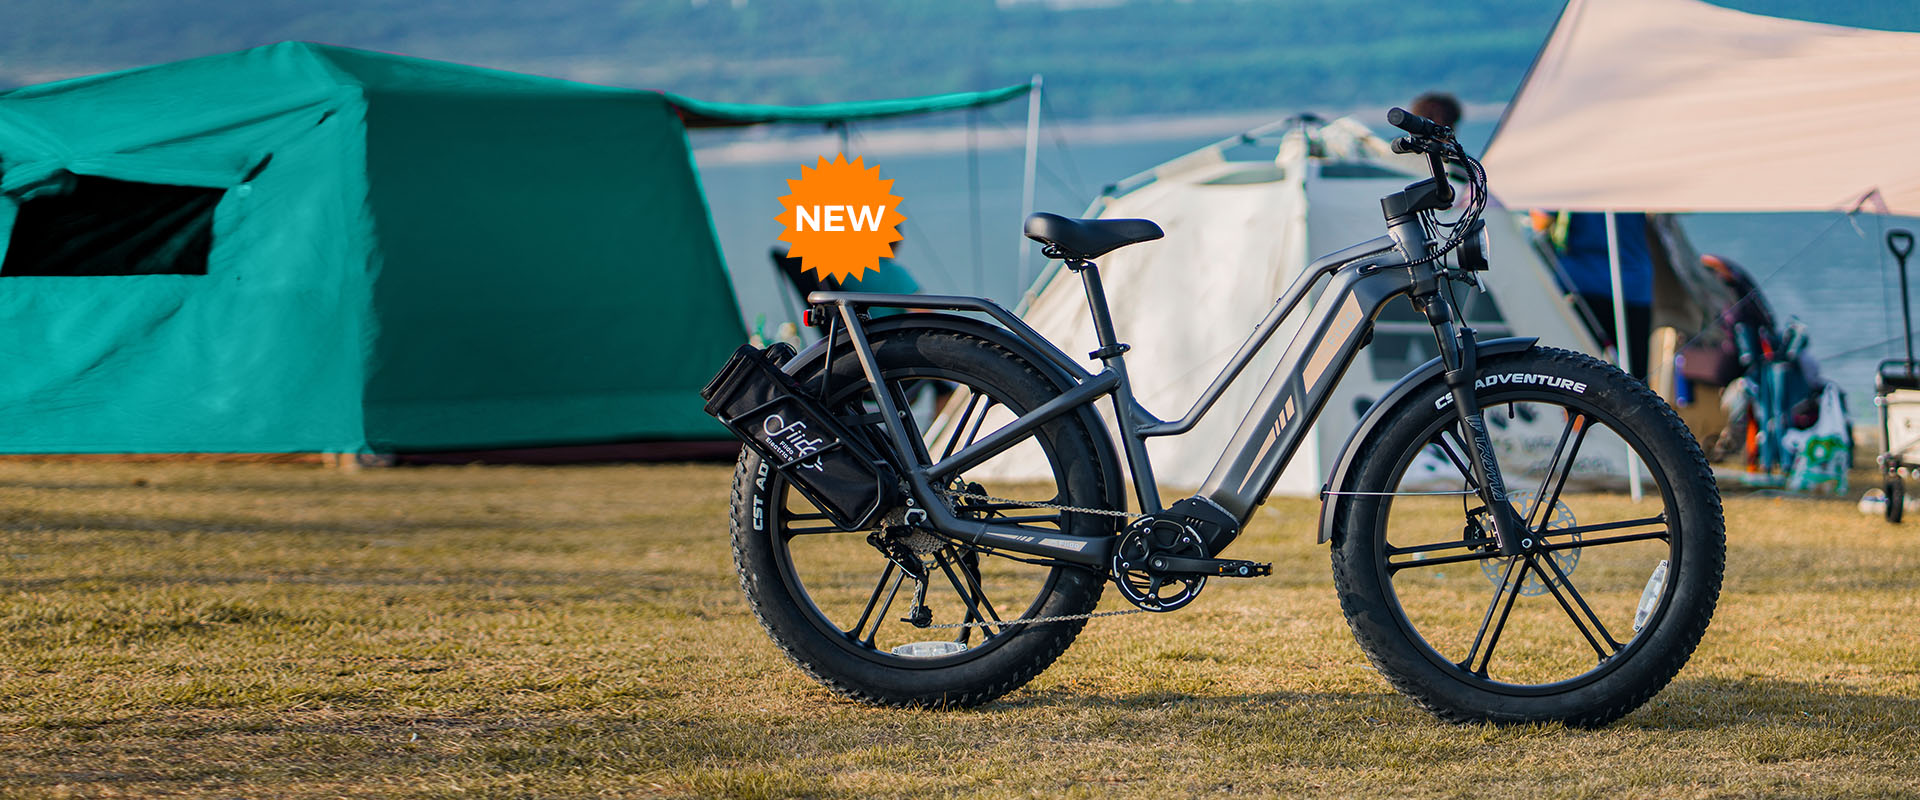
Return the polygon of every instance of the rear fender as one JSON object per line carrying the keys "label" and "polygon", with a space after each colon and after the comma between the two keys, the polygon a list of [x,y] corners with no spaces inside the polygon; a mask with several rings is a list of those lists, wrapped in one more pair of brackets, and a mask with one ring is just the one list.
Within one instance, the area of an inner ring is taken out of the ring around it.
{"label": "rear fender", "polygon": [[[1398,381],[1382,398],[1371,406],[1358,423],[1346,442],[1323,490],[1322,505],[1320,513],[1318,543],[1330,542],[1336,523],[1333,498],[1325,497],[1325,491],[1351,491],[1352,469],[1362,445],[1376,428],[1401,410],[1406,399],[1432,382],[1444,380],[1441,358],[1436,357],[1423,364]],[[1476,355],[1480,358],[1523,352],[1533,347],[1539,340],[1531,337],[1515,337],[1490,340],[1478,343]]]}
{"label": "rear fender", "polygon": [[[1034,347],[1004,327],[971,317],[929,312],[913,312],[862,322],[870,339],[891,333],[918,329],[950,332],[982,339],[1013,353],[1037,370],[1062,393],[1079,383]],[[1121,471],[1119,459],[1106,425],[1091,403],[1069,413],[1078,415],[1089,431],[1105,472],[1114,478],[1107,488],[1108,508],[1125,509],[1127,474]],[[825,342],[824,338],[796,356],[787,368],[791,372],[825,358]],[[853,356],[847,335],[843,329],[834,341],[835,357]]]}

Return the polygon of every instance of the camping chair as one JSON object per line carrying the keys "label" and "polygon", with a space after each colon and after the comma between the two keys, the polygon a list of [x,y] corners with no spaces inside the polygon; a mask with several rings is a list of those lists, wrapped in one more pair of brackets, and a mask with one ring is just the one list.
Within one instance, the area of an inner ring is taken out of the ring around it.
{"label": "camping chair", "polygon": [[1809,339],[1804,325],[1796,322],[1789,325],[1778,346],[1774,346],[1773,337],[1765,336],[1752,325],[1734,324],[1732,333],[1738,345],[1744,380],[1744,409],[1733,414],[1729,422],[1730,429],[1744,419],[1746,461],[1750,471],[1771,475],[1784,472],[1791,466],[1792,455],[1786,445],[1786,434],[1792,428],[1793,408],[1811,394],[1812,387],[1799,361]]}

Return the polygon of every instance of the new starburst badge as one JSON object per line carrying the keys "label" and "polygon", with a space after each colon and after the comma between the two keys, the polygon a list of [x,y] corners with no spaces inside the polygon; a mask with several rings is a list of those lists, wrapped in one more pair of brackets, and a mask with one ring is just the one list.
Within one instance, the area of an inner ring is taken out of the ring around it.
{"label": "new starburst badge", "polygon": [[859,279],[869,270],[878,269],[878,259],[893,256],[892,243],[901,239],[897,226],[906,219],[897,211],[901,198],[891,194],[892,179],[880,180],[878,167],[867,168],[859,157],[849,163],[838,153],[832,162],[821,156],[816,167],[802,167],[802,178],[788,181],[791,194],[779,198],[785,210],[776,218],[786,227],[777,239],[790,243],[789,256],[800,259],[803,268],[814,271],[820,278]]}

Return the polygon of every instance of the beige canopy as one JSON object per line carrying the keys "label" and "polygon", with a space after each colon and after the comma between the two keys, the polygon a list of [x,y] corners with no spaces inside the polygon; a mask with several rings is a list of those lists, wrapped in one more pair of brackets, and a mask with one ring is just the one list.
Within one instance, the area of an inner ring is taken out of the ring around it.
{"label": "beige canopy", "polygon": [[1484,160],[1494,192],[1511,207],[1585,210],[1712,211],[1863,210],[1920,216],[1920,34],[1851,28],[1754,15],[1690,0],[1572,0],[1511,106]]}

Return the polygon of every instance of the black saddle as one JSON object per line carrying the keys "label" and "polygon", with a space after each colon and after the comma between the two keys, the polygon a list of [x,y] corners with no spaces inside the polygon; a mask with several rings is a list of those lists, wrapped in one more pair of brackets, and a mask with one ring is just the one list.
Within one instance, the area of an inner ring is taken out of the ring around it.
{"label": "black saddle", "polygon": [[1034,213],[1026,219],[1024,230],[1026,236],[1047,246],[1046,256],[1068,259],[1093,259],[1124,246],[1162,238],[1165,234],[1155,222],[1142,219],[1072,219],[1049,213]]}

